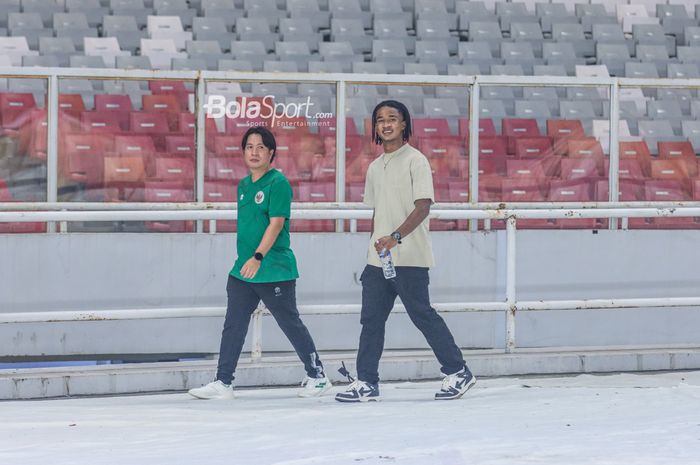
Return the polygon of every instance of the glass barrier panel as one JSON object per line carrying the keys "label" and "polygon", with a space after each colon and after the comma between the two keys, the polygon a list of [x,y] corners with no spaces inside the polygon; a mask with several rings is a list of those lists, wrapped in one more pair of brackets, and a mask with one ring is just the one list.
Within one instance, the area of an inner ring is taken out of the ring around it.
{"label": "glass barrier panel", "polygon": [[[482,122],[479,139],[479,202],[589,202],[600,198],[598,190],[609,181],[605,168],[608,154],[609,121],[609,101],[606,88],[583,87],[579,88],[551,87],[485,86],[481,89],[480,110]],[[518,227],[528,229],[599,229],[607,226],[607,220],[585,219],[565,219],[561,220],[529,219],[518,221]],[[504,221],[493,221],[490,228],[505,228]]]}
{"label": "glass barrier panel", "polygon": [[[59,200],[71,202],[194,202],[195,172],[194,83],[179,80],[119,81],[103,81],[83,79],[60,79],[59,84]],[[69,223],[69,230],[77,232],[113,231],[130,232],[194,232],[194,221],[147,221],[143,222],[89,223]]]}
{"label": "glass barrier panel", "polygon": [[[2,78],[0,82],[0,202],[46,202],[47,182],[47,144],[48,128],[46,114],[47,81],[43,79],[13,78]],[[46,223],[32,222],[28,223],[0,223],[0,233],[37,233],[46,232]]]}
{"label": "glass barrier panel", "polygon": [[[395,100],[405,105],[410,113],[412,133],[408,143],[425,155],[431,165],[436,202],[468,202],[468,135],[462,131],[462,122],[466,120],[468,113],[469,91],[466,86],[384,85],[348,84],[346,104],[346,197],[348,201],[362,202],[365,179],[369,164],[383,154],[382,145],[375,142],[372,118],[373,110],[382,101]],[[430,225],[431,231],[467,229],[467,221],[432,219]],[[370,231],[369,220],[357,221],[357,230]]]}
{"label": "glass barrier panel", "polygon": [[[700,115],[697,89],[679,88],[627,87],[620,90],[620,200],[673,202],[678,201],[691,201],[700,199],[700,189],[697,154],[700,150],[700,124],[697,120]],[[700,218],[630,218],[627,223],[631,229],[694,229],[700,227]]]}
{"label": "glass barrier panel", "polygon": [[[263,126],[270,130],[275,137],[277,147],[272,165],[286,176],[292,186],[294,202],[335,202],[336,151],[335,146],[335,84],[298,84],[259,82],[238,84],[234,82],[221,83],[209,83],[206,96],[207,108],[207,121],[214,121],[218,132],[213,136],[212,145],[208,144],[206,182],[211,184],[232,183],[235,187],[248,173],[241,147],[243,136],[250,127]],[[335,232],[335,222],[331,220],[291,220],[290,231],[303,232]]]}

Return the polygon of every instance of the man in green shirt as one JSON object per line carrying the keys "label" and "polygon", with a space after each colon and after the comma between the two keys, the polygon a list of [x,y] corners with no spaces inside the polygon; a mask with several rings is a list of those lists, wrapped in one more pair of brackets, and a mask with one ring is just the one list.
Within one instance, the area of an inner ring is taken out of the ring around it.
{"label": "man in green shirt", "polygon": [[227,284],[228,304],[221,342],[216,380],[206,385],[189,391],[192,396],[204,399],[234,398],[233,388],[231,384],[249,325],[251,316],[261,300],[273,316],[303,362],[307,375],[302,382],[301,397],[319,396],[330,388],[331,384],[325,374],[312,338],[300,318],[296,303],[295,284],[299,275],[294,254],[290,248],[289,220],[291,211],[292,189],[285,175],[270,166],[275,157],[276,141],[271,132],[263,127],[252,127],[245,134],[242,140],[245,162],[251,174],[240,181],[237,192],[238,212],[237,259],[230,273]]}

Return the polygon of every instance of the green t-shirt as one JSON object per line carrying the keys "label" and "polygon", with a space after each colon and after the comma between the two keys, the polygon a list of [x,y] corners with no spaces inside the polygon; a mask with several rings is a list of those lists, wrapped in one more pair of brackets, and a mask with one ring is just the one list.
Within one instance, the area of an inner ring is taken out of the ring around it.
{"label": "green t-shirt", "polygon": [[[288,179],[277,169],[272,169],[254,183],[250,175],[241,180],[238,186],[237,194],[238,206],[237,259],[230,273],[234,277],[248,282],[263,283],[293,280],[299,277],[296,260],[290,246],[289,220],[291,211],[292,189]],[[240,270],[247,260],[253,256],[262,239],[271,217],[285,217],[284,225],[272,247],[265,256],[257,273],[253,279],[246,279],[241,276]]]}

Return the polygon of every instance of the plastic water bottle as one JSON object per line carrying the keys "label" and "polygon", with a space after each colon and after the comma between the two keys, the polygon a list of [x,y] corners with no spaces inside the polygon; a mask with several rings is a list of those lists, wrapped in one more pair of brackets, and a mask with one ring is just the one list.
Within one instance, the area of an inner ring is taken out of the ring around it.
{"label": "plastic water bottle", "polygon": [[385,279],[391,279],[396,277],[396,272],[391,255],[390,251],[385,248],[380,251],[379,256],[382,266],[383,272]]}

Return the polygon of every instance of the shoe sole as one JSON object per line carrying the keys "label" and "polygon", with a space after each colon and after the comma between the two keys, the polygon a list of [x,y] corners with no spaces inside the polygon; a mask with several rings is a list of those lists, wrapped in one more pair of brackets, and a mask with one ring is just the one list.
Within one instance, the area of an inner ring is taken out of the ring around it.
{"label": "shoe sole", "polygon": [[380,400],[380,397],[376,396],[378,397],[366,398],[348,399],[340,398],[336,397],[335,400],[342,403],[353,403],[372,402],[376,402]]}
{"label": "shoe sole", "polygon": [[303,398],[308,398],[319,397],[329,391],[332,386],[332,384],[328,383],[322,390],[313,392],[312,394],[308,395],[306,395],[306,391],[302,391],[298,393],[298,397]]}
{"label": "shoe sole", "polygon": [[455,400],[460,398],[472,387],[476,384],[476,377],[473,377],[467,385],[464,390],[460,392],[456,395],[452,397],[435,397],[435,400]]}
{"label": "shoe sole", "polygon": [[220,396],[210,397],[198,395],[194,393],[190,392],[188,392],[188,394],[197,399],[206,400],[226,400],[235,398],[235,396]]}

